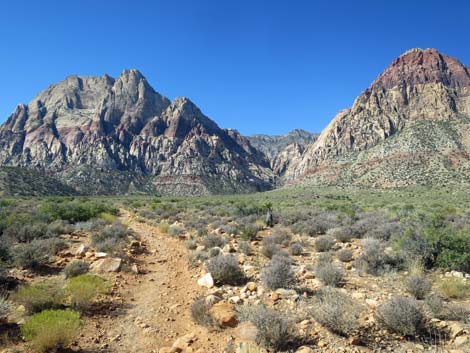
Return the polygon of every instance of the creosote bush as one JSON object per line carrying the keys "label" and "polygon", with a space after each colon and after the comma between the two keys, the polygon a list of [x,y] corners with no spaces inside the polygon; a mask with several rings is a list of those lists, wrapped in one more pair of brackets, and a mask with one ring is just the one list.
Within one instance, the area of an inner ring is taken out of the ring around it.
{"label": "creosote bush", "polygon": [[45,352],[65,348],[74,340],[78,333],[80,326],[80,315],[76,312],[68,310],[45,310],[28,318],[21,328],[21,331],[26,341],[30,343],[35,350],[39,352]]}
{"label": "creosote bush", "polygon": [[358,328],[358,318],[361,311],[361,307],[345,293],[333,288],[325,287],[317,295],[312,311],[312,315],[317,322],[332,332],[344,336],[348,336],[355,330]]}
{"label": "creosote bush", "polygon": [[212,258],[207,262],[206,266],[208,272],[210,272],[215,282],[219,284],[224,284],[235,285],[239,284],[244,281],[245,276],[242,270],[239,265],[237,260],[234,256],[230,255],[219,255]]}
{"label": "creosote bush", "polygon": [[59,308],[64,303],[65,295],[64,297],[63,282],[53,280],[49,280],[44,282],[20,287],[17,292],[13,297],[14,301],[24,306],[28,313],[34,313],[42,311],[42,310]]}
{"label": "creosote bush", "polygon": [[275,255],[261,272],[261,280],[263,284],[268,288],[274,290],[280,288],[284,288],[288,287],[290,283],[292,283],[294,279],[294,275],[292,269],[292,262],[290,258],[286,256],[279,255]]}
{"label": "creosote bush", "polygon": [[399,296],[394,298],[377,308],[376,317],[377,321],[385,328],[407,337],[414,337],[423,334],[426,330],[428,324],[428,320],[420,304],[414,299]]}
{"label": "creosote bush", "polygon": [[69,280],[66,286],[66,291],[70,298],[71,307],[77,310],[82,311],[89,309],[98,295],[106,293],[109,288],[109,283],[101,277],[89,274],[83,274]]}
{"label": "creosote bush", "polygon": [[89,265],[86,261],[80,260],[76,260],[72,262],[68,263],[64,269],[64,273],[66,277],[66,278],[70,278],[87,273],[89,270]]}
{"label": "creosote bush", "polygon": [[247,255],[251,255],[253,251],[253,250],[249,242],[245,241],[241,241],[239,244],[239,251],[244,254]]}
{"label": "creosote bush", "polygon": [[319,237],[315,239],[315,247],[318,252],[325,252],[331,250],[335,243],[335,239],[330,236],[326,235],[324,236],[319,236]]}
{"label": "creosote bush", "polygon": [[256,341],[260,346],[278,351],[286,347],[293,340],[293,325],[286,314],[282,312],[267,308],[262,305],[255,305],[251,306],[239,306],[239,319],[241,322],[250,321],[257,329]]}
{"label": "creosote bush", "polygon": [[431,283],[425,276],[420,274],[410,275],[405,281],[405,287],[408,293],[409,293],[419,300],[424,299],[431,291]]}
{"label": "creosote bush", "polygon": [[240,235],[243,240],[255,240],[259,231],[261,230],[261,227],[257,224],[253,223],[249,223],[241,227]]}

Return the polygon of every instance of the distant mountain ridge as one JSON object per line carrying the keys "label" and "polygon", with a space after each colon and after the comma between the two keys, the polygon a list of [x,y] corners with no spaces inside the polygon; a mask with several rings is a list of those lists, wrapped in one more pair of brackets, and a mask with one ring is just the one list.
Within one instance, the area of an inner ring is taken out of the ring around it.
{"label": "distant mountain ridge", "polygon": [[[147,193],[165,195],[195,195],[221,193],[241,193],[267,190],[287,184],[337,185],[388,188],[418,185],[470,184],[470,70],[457,60],[432,49],[412,49],[401,55],[358,96],[352,107],[341,111],[319,135],[297,129],[280,136],[255,135],[245,137],[235,130],[221,128],[186,97],[171,101],[153,89],[138,70],[126,70],[117,78],[109,77],[71,76],[41,92],[27,105],[21,104],[0,128],[0,166],[5,167],[0,174],[0,191],[7,195],[20,195],[22,190],[13,186],[15,177],[25,183],[37,178],[38,195],[56,193],[106,194]],[[31,188],[25,187],[25,194],[33,194]]]}
{"label": "distant mountain ridge", "polygon": [[27,105],[19,105],[15,111],[0,128],[0,165],[34,168],[55,177],[81,193],[90,194],[112,194],[127,193],[131,190],[164,194],[192,194],[242,192],[267,190],[271,187],[274,176],[265,157],[250,145],[248,141],[236,131],[220,129],[216,123],[207,117],[187,98],[178,98],[171,102],[152,88],[142,74],[136,70],[126,70],[116,79],[106,75],[99,77],[86,77],[72,76],[63,81],[53,85],[38,95]]}
{"label": "distant mountain ridge", "polygon": [[379,187],[400,187],[409,185],[470,183],[470,78],[469,69],[457,60],[432,49],[412,49],[398,57],[355,101],[351,108],[341,111],[321,134],[318,140],[308,146],[300,159],[290,165],[286,175],[286,181],[292,183],[307,182],[315,184],[372,186]]}

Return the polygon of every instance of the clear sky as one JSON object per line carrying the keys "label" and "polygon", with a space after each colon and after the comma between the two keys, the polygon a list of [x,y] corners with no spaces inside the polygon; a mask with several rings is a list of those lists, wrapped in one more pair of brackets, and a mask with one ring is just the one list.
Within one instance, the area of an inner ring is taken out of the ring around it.
{"label": "clear sky", "polygon": [[470,65],[470,1],[403,0],[385,1],[341,1],[287,0],[283,1],[165,0],[76,0],[13,0],[0,3],[0,122],[4,121],[19,103],[28,103],[39,91],[71,74],[117,76],[126,68],[138,68],[156,90],[168,97],[187,96],[222,127],[236,128],[245,134],[260,133],[277,134],[299,127],[314,132],[322,130],[338,111],[351,105],[354,100],[391,61],[407,49],[433,47]]}

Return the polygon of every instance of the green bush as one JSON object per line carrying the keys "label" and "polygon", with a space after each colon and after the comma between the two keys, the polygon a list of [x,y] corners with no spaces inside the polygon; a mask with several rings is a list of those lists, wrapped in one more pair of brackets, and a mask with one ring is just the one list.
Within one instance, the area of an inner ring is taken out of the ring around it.
{"label": "green bush", "polygon": [[76,312],[68,310],[45,310],[28,318],[21,328],[21,331],[26,341],[30,343],[35,350],[39,352],[45,352],[65,348],[74,340],[78,333],[80,325],[80,315]]}
{"label": "green bush", "polygon": [[466,282],[459,278],[447,278],[449,279],[444,279],[440,282],[438,286],[441,291],[447,298],[456,299],[462,299],[470,297],[470,283]]}
{"label": "green bush", "polygon": [[249,223],[241,227],[240,235],[243,240],[255,240],[259,231],[262,230],[260,226],[254,223]]}
{"label": "green bush", "polygon": [[59,219],[71,222],[71,223],[87,221],[92,218],[98,217],[102,213],[108,213],[112,215],[117,215],[118,211],[116,208],[101,202],[93,201],[85,201],[75,200],[77,201],[61,202],[50,202],[44,205],[41,211],[49,215],[53,219]]}
{"label": "green bush", "polygon": [[63,285],[60,281],[50,280],[45,282],[20,287],[13,297],[14,301],[24,306],[28,313],[35,313],[47,309],[51,309],[58,308],[64,304],[64,294]]}
{"label": "green bush", "polygon": [[93,302],[99,294],[103,294],[107,292],[109,288],[109,282],[99,276],[88,274],[82,274],[69,280],[66,286],[66,291],[70,298],[70,303],[71,307],[77,310],[82,311],[89,309]]}

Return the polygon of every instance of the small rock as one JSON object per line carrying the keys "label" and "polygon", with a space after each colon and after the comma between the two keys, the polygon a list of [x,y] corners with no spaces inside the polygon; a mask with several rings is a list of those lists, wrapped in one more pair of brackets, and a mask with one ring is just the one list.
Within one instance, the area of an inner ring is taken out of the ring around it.
{"label": "small rock", "polygon": [[212,288],[214,285],[214,281],[212,276],[210,273],[206,273],[205,275],[198,279],[197,283],[200,287],[201,286],[208,288]]}
{"label": "small rock", "polygon": [[470,337],[468,336],[457,336],[459,337],[455,338],[454,344],[458,347],[461,346],[468,344],[470,344]]}
{"label": "small rock", "polygon": [[75,255],[80,256],[84,256],[87,250],[87,247],[83,244],[81,244],[77,249],[75,252]]}
{"label": "small rock", "polygon": [[314,353],[314,350],[312,348],[305,346],[303,346],[299,348],[296,352],[297,353]]}
{"label": "small rock", "polygon": [[238,325],[234,332],[235,336],[242,340],[249,341],[255,341],[258,333],[258,329],[256,327],[252,322],[248,321],[247,321]]}
{"label": "small rock", "polygon": [[93,255],[97,258],[103,258],[107,257],[107,253],[103,252],[97,252]]}
{"label": "small rock", "polygon": [[216,322],[223,327],[235,327],[238,323],[235,307],[232,304],[220,302],[214,305],[210,310],[211,314]]}

